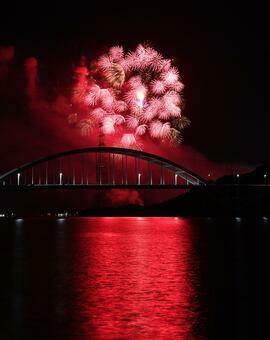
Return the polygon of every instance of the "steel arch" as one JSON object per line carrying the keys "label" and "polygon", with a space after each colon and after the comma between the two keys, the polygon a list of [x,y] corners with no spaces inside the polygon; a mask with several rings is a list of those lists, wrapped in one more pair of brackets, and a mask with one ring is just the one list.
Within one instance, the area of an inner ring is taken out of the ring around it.
{"label": "steel arch", "polygon": [[75,149],[62,152],[58,153],[45,157],[40,158],[13,169],[5,173],[0,176],[0,184],[4,184],[5,180],[14,175],[19,174],[25,170],[29,169],[46,162],[67,156],[72,155],[87,153],[104,153],[125,155],[144,160],[151,163],[156,164],[172,172],[176,175],[187,181],[187,183],[194,185],[205,185],[206,181],[200,176],[188,169],[170,160],[164,158],[160,156],[143,151],[131,149],[115,147],[89,147],[87,148]]}

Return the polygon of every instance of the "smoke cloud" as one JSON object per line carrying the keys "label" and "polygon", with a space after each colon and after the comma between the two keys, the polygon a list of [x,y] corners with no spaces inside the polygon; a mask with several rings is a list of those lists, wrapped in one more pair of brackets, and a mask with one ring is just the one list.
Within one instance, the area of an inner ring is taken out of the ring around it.
{"label": "smoke cloud", "polygon": [[32,99],[36,97],[37,93],[37,83],[38,67],[38,63],[37,59],[33,57],[30,57],[26,59],[24,65],[27,82],[26,85],[26,92],[27,96]]}
{"label": "smoke cloud", "polygon": [[9,64],[12,60],[14,57],[15,52],[15,48],[13,46],[3,47],[0,46],[0,78],[7,74],[9,69]]}
{"label": "smoke cloud", "polygon": [[137,205],[141,206],[145,205],[137,190],[128,190],[114,189],[108,192],[107,191],[105,198],[109,206],[116,207],[127,205]]}
{"label": "smoke cloud", "polygon": [[0,62],[2,63],[6,63],[10,62],[13,58],[15,53],[15,49],[14,46],[10,46],[6,47],[2,46],[2,48],[0,45]]}

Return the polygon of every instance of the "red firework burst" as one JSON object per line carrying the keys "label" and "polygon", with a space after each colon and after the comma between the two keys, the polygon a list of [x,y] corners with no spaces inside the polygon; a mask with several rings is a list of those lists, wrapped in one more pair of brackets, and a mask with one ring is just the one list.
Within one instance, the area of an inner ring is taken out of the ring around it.
{"label": "red firework burst", "polygon": [[[181,138],[181,130],[189,124],[189,120],[182,116],[182,91],[184,87],[181,81],[178,69],[172,65],[172,60],[166,59],[159,53],[151,47],[140,44],[135,50],[125,54],[122,46],[111,47],[107,53],[99,57],[96,63],[96,69],[91,78],[85,69],[77,74],[77,81],[74,87],[73,103],[80,102],[88,116],[92,121],[92,125],[100,128],[103,134],[108,135],[116,134],[115,143],[123,146],[135,148],[142,145],[142,138],[147,135],[154,139],[180,142]],[[186,124],[181,124],[182,120]]]}

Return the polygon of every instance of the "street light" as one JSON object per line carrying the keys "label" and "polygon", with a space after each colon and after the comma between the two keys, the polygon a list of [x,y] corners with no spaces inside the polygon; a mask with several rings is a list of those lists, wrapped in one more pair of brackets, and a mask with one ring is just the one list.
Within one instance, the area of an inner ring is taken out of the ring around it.
{"label": "street light", "polygon": [[141,183],[141,173],[138,173],[138,185],[142,184]]}
{"label": "street light", "polygon": [[20,185],[20,173],[18,173],[17,176],[17,185]]}
{"label": "street light", "polygon": [[267,178],[267,174],[264,174],[264,179],[266,185]]}
{"label": "street light", "polygon": [[178,181],[178,174],[175,174],[175,185],[179,184],[177,183]]}
{"label": "street light", "polygon": [[62,185],[62,180],[63,174],[61,171],[59,174],[59,184]]}

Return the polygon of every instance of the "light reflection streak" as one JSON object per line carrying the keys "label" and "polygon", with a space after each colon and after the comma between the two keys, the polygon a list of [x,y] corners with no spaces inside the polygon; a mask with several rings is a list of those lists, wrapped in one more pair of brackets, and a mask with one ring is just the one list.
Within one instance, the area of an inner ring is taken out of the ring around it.
{"label": "light reflection streak", "polygon": [[[77,250],[79,261],[73,264],[74,268],[74,287],[76,298],[74,302],[74,311],[77,319],[85,320],[81,323],[80,334],[88,335],[90,328],[98,338],[132,337],[161,338],[193,338],[193,334],[199,315],[199,303],[197,299],[198,277],[198,263],[194,249],[193,239],[190,226],[183,219],[179,220],[172,217],[161,218],[122,218],[88,219],[74,244]],[[95,232],[89,232],[87,223],[95,224]]]}

